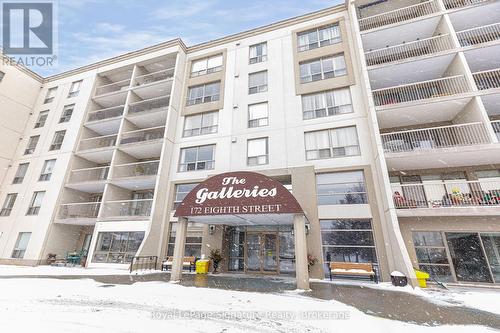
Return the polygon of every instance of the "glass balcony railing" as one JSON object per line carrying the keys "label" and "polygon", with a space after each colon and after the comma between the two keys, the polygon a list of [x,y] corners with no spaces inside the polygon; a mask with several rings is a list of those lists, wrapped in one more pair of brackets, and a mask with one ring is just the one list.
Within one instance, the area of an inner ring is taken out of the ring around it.
{"label": "glass balcony railing", "polygon": [[169,97],[157,97],[159,98],[154,98],[130,104],[128,111],[128,115],[134,115],[149,112],[159,111],[166,110],[168,107],[170,99]]}
{"label": "glass balcony railing", "polygon": [[174,70],[175,69],[171,68],[169,69],[163,70],[152,73],[139,76],[136,77],[135,82],[135,86],[141,86],[173,78],[174,74]]}
{"label": "glass balcony railing", "polygon": [[133,163],[120,165],[116,165],[113,173],[113,178],[125,178],[147,176],[156,176],[158,173],[159,161],[149,161],[145,162]]}
{"label": "glass balcony railing", "polygon": [[457,32],[457,35],[460,45],[464,47],[474,45],[496,41],[500,39],[500,23],[495,23],[489,25],[478,27]]}
{"label": "glass balcony railing", "polygon": [[103,136],[85,139],[81,139],[78,149],[78,151],[82,151],[94,149],[105,148],[111,147],[115,146],[117,138],[117,135],[106,135],[108,136]]}
{"label": "glass balcony railing", "polygon": [[489,89],[500,88],[500,69],[491,69],[493,70],[489,70],[473,73],[473,75],[476,85],[479,90],[485,90]]}
{"label": "glass balcony railing", "polygon": [[148,129],[132,131],[123,133],[120,142],[121,145],[145,142],[163,139],[165,128],[164,126],[158,127]]}
{"label": "glass balcony railing", "polygon": [[90,182],[103,181],[107,179],[109,171],[109,166],[104,166],[106,167],[86,168],[82,169],[72,170],[69,178],[68,183],[75,183]]}
{"label": "glass balcony railing", "polygon": [[124,111],[124,106],[122,105],[123,106],[119,106],[98,110],[89,112],[87,119],[88,122],[97,121],[118,117],[122,116]]}
{"label": "glass balcony railing", "polygon": [[99,202],[87,202],[83,203],[75,203],[61,204],[58,213],[58,219],[62,220],[67,219],[90,219],[97,218],[99,211],[101,203]]}
{"label": "glass balcony railing", "polygon": [[121,91],[125,91],[129,88],[131,80],[129,79],[111,83],[100,86],[96,88],[95,96],[98,96],[107,94]]}
{"label": "glass balcony railing", "polygon": [[153,199],[142,199],[138,200],[126,200],[105,202],[103,209],[103,217],[106,218],[118,219],[123,218],[123,219],[132,218],[146,218],[151,215],[151,211]]}

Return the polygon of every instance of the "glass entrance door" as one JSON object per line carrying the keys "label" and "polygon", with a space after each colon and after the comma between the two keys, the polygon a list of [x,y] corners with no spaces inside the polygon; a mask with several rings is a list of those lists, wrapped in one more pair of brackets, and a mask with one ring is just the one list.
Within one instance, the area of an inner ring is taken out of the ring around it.
{"label": "glass entrance door", "polygon": [[277,234],[273,233],[274,234],[263,234],[263,241],[262,245],[263,255],[263,263],[262,268],[264,272],[277,272],[278,267],[277,248]]}
{"label": "glass entrance door", "polygon": [[278,249],[278,233],[247,233],[246,240],[246,272],[265,273],[278,273],[279,268]]}
{"label": "glass entrance door", "polygon": [[248,233],[247,236],[247,247],[246,266],[246,270],[250,272],[260,272],[262,259],[261,256],[261,245],[260,234],[255,233]]}

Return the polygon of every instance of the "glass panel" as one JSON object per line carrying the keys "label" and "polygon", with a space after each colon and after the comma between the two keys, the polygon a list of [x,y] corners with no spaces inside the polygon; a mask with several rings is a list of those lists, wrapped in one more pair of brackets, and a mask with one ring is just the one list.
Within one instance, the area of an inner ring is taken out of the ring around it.
{"label": "glass panel", "polygon": [[413,232],[412,237],[413,235],[413,242],[415,246],[427,246],[444,247],[444,243],[440,232]]}
{"label": "glass panel", "polygon": [[279,257],[280,273],[290,273],[295,272],[295,260],[294,235],[290,232],[279,232]]}
{"label": "glass panel", "polygon": [[260,271],[261,265],[261,253],[260,238],[259,234],[247,234],[247,271]]}
{"label": "glass panel", "polygon": [[264,234],[263,237],[264,238],[263,243],[263,271],[276,271],[278,266],[277,249],[277,234]]}
{"label": "glass panel", "polygon": [[500,283],[500,234],[481,234],[481,238],[484,246],[485,251],[495,283]]}
{"label": "glass panel", "polygon": [[454,282],[449,265],[431,265],[420,264],[419,269],[425,272],[429,273],[432,278],[442,282]]}

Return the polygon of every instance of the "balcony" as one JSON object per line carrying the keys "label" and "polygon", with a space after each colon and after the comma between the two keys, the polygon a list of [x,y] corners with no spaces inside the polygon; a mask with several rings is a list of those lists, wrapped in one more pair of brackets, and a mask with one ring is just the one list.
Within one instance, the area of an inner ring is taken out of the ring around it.
{"label": "balcony", "polygon": [[161,153],[162,141],[165,130],[165,126],[160,126],[151,128],[127,132],[123,133],[120,142],[120,149],[130,155],[138,159],[142,159],[159,158]]}
{"label": "balcony", "polygon": [[154,126],[160,126],[165,124],[167,115],[167,112],[170,100],[170,97],[160,97],[137,102],[130,104],[127,115],[127,119],[133,123],[137,126],[142,128]]}
{"label": "balcony", "polygon": [[163,126],[158,127],[140,130],[125,132],[122,136],[120,141],[120,145],[125,145],[130,144],[141,143],[151,141],[159,140],[163,139],[165,127]]}
{"label": "balcony", "polygon": [[119,165],[115,166],[113,174],[113,184],[131,190],[144,190],[154,188],[156,181],[156,177],[158,173],[159,161],[150,161],[126,164]]}
{"label": "balcony", "polygon": [[476,85],[479,90],[485,90],[489,89],[500,88],[500,69],[491,69],[493,70],[489,70],[473,73],[473,75]]}
{"label": "balcony", "polygon": [[454,9],[468,6],[477,4],[488,1],[489,0],[443,0],[443,2],[445,6],[446,9]]}
{"label": "balcony", "polygon": [[127,79],[107,84],[100,86],[96,88],[95,96],[100,96],[118,92],[128,90],[131,81],[130,79]]}
{"label": "balcony", "polygon": [[84,203],[74,203],[62,204],[60,205],[56,221],[58,223],[64,224],[81,225],[95,225],[96,219],[97,219],[101,203],[99,202],[86,202]]}
{"label": "balcony", "polygon": [[414,58],[430,54],[432,54],[448,50],[453,48],[453,42],[449,34],[445,34],[415,41],[398,45],[383,48],[367,52],[365,54],[367,65],[371,66]]}
{"label": "balcony", "polygon": [[496,120],[498,121],[492,121],[491,123],[494,131],[496,135],[499,142],[500,142],[500,120]]}
{"label": "balcony", "polygon": [[108,165],[103,167],[88,168],[72,170],[67,183],[67,187],[86,192],[91,193],[104,192],[104,185],[109,173],[109,169]]}
{"label": "balcony", "polygon": [[413,83],[387,88],[372,90],[374,101],[376,106],[385,106],[414,101],[436,98],[468,92],[470,89],[466,77],[463,75],[456,75],[432,80]]}
{"label": "balcony", "polygon": [[153,199],[141,199],[139,200],[132,200],[110,201],[104,203],[103,212],[103,218],[110,220],[129,220],[146,219],[150,218]]}
{"label": "balcony", "polygon": [[435,0],[431,0],[406,7],[374,15],[364,18],[359,19],[359,24],[361,32],[362,31],[373,29],[387,25],[393,24],[409,20],[428,15],[435,13],[439,11],[439,7]]}
{"label": "balcony", "polygon": [[500,39],[500,23],[495,23],[489,25],[478,27],[457,32],[457,36],[459,40],[460,45],[463,47],[481,44],[496,41]]}
{"label": "balcony", "polygon": [[113,152],[112,148],[116,145],[117,135],[105,135],[107,136],[102,136],[85,139],[81,140],[78,147],[78,155],[86,159],[94,162],[100,164],[109,163],[111,160]]}
{"label": "balcony", "polygon": [[174,68],[170,68],[170,69],[161,70],[156,72],[139,76],[136,77],[135,82],[135,87],[139,86],[146,85],[165,80],[172,79],[174,75]]}
{"label": "balcony", "polygon": [[119,117],[123,115],[124,107],[123,105],[119,106],[89,112],[87,119],[87,122],[100,121]]}

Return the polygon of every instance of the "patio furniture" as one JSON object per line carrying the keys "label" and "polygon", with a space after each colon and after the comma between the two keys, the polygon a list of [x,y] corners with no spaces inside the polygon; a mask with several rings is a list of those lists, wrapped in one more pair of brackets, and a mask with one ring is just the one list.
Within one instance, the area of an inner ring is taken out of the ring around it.
{"label": "patio furniture", "polygon": [[77,265],[80,264],[81,258],[81,253],[77,252],[68,252],[66,255],[66,263],[69,264]]}
{"label": "patio furniture", "polygon": [[372,281],[378,284],[378,278],[372,263],[364,263],[342,262],[329,262],[328,265],[330,276],[330,280],[332,280],[333,275],[349,276],[360,277],[368,277]]}
{"label": "patio furniture", "polygon": [[[196,264],[197,259],[193,256],[183,257],[183,268],[187,267],[189,269],[189,273],[195,270]],[[169,266],[172,267],[173,263],[173,257],[169,255],[162,263],[161,271],[167,270]]]}

